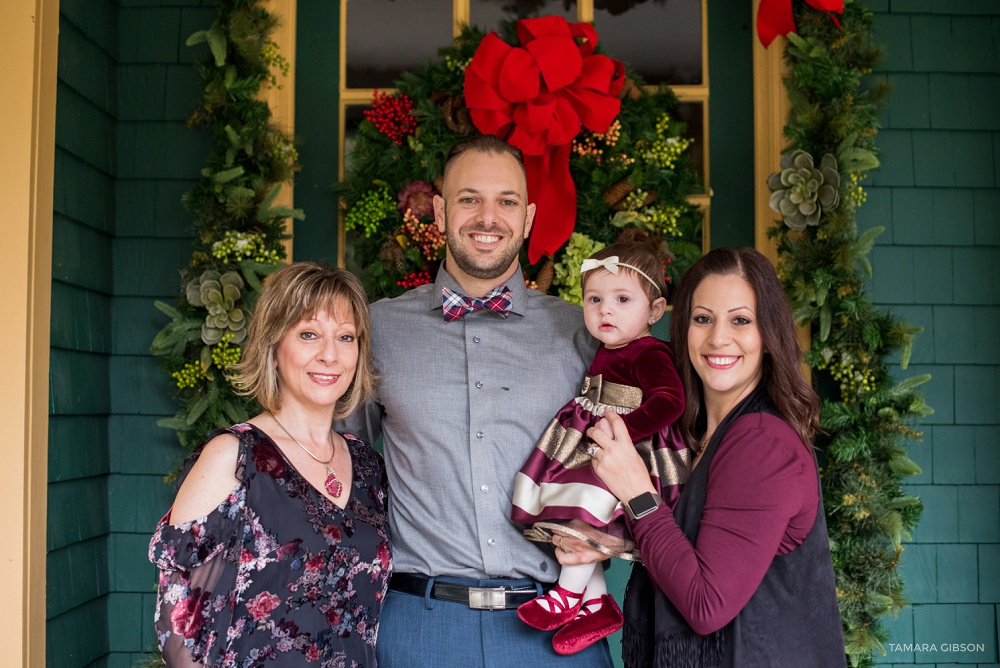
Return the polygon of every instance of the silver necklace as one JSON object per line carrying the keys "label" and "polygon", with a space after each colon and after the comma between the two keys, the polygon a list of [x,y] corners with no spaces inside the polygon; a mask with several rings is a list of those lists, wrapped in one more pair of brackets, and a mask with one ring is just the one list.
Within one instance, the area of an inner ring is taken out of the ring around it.
{"label": "silver necklace", "polygon": [[339,480],[331,464],[335,456],[336,450],[336,446],[333,447],[333,453],[330,458],[325,461],[315,455],[304,445],[295,438],[281,423],[271,411],[267,411],[269,415],[279,427],[287,436],[307,453],[311,458],[325,467],[327,475],[324,485],[327,492],[334,498],[339,498],[343,491],[343,485]]}

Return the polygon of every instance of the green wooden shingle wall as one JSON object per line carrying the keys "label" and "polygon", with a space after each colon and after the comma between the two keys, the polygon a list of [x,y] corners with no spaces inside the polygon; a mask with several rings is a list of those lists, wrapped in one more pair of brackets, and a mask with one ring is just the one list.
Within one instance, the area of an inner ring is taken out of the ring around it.
{"label": "green wooden shingle wall", "polygon": [[116,10],[112,2],[63,1],[60,24],[53,236],[52,316],[51,320],[47,593],[47,665],[83,666],[106,655],[109,641],[106,601],[110,591],[108,563],[109,532],[108,491],[108,414],[112,405],[108,371],[112,347],[112,250],[114,230],[114,175]]}
{"label": "green wooden shingle wall", "polygon": [[883,663],[904,666],[998,665],[997,643],[1000,597],[1000,419],[997,402],[1000,318],[1000,115],[1000,4],[981,0],[873,0],[876,39],[886,47],[886,57],[875,75],[888,81],[892,89],[878,141],[883,153],[883,166],[871,175],[868,202],[858,212],[862,227],[886,226],[872,255],[875,276],[870,285],[875,301],[925,329],[917,341],[910,369],[900,375],[932,373],[925,394],[936,412],[924,421],[924,439],[911,445],[911,453],[924,472],[908,481],[908,488],[925,502],[924,516],[900,562],[912,606],[890,625],[892,636]]}
{"label": "green wooden shingle wall", "polygon": [[165,319],[153,306],[153,299],[174,300],[178,292],[178,271],[191,252],[190,220],[179,199],[193,184],[208,151],[206,133],[188,130],[184,122],[199,100],[200,84],[191,62],[204,51],[183,46],[187,35],[212,23],[215,13],[212,0],[61,0],[53,266],[47,586],[47,665],[128,667],[156,642],[151,627],[156,572],[145,557],[150,534],[173,494],[161,478],[178,464],[180,452],[172,432],[155,427],[156,418],[174,413],[169,387],[148,354],[149,343]]}
{"label": "green wooden shingle wall", "polygon": [[156,642],[153,626],[155,570],[146,558],[150,533],[172,499],[173,489],[163,483],[163,474],[178,465],[180,452],[173,432],[154,426],[157,418],[175,413],[169,386],[148,354],[150,341],[166,320],[152,305],[156,298],[172,303],[179,291],[178,269],[185,265],[191,250],[191,218],[181,205],[180,196],[192,187],[210,148],[205,131],[188,129],[185,121],[200,101],[200,82],[191,62],[205,55],[204,49],[185,47],[184,42],[191,33],[210,26],[215,16],[214,3],[195,0],[134,1],[120,3],[118,14],[116,233],[113,248],[112,356],[108,367],[110,388],[108,505],[109,517],[108,567],[111,593],[108,598],[109,640],[108,666],[130,666],[138,653],[149,650]]}
{"label": "green wooden shingle wall", "polygon": [[298,0],[296,28],[296,73],[295,128],[302,171],[295,176],[294,205],[307,213],[304,221],[294,221],[293,253],[296,260],[309,260],[337,264],[338,205],[333,186],[339,180],[338,161],[339,93],[338,64],[340,49],[340,2],[328,0]]}

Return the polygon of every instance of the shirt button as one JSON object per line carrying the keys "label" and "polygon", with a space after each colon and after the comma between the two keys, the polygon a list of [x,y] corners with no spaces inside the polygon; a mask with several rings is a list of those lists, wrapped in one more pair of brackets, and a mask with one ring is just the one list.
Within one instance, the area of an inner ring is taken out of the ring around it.
{"label": "shirt button", "polygon": [[484,435],[485,434],[481,431],[480,431],[476,433],[477,440],[478,439],[483,439]]}
{"label": "shirt button", "polygon": [[481,389],[483,387],[483,383],[481,382],[476,382],[475,386],[477,389]]}
{"label": "shirt button", "polygon": [[488,493],[489,489],[489,487],[487,484],[483,484],[480,488],[483,493]]}
{"label": "shirt button", "polygon": [[496,543],[494,539],[490,538],[492,539],[488,539],[487,544],[491,547],[495,546]]}
{"label": "shirt button", "polygon": [[474,336],[473,339],[474,343],[479,343],[481,340],[482,339],[478,336]]}

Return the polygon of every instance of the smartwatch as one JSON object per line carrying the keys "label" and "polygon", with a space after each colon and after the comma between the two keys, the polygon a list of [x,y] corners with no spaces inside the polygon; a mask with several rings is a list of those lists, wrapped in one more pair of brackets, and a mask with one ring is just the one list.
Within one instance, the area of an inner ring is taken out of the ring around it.
{"label": "smartwatch", "polygon": [[624,506],[627,513],[631,520],[635,521],[655,511],[663,502],[662,498],[657,494],[650,492],[646,492],[628,501]]}

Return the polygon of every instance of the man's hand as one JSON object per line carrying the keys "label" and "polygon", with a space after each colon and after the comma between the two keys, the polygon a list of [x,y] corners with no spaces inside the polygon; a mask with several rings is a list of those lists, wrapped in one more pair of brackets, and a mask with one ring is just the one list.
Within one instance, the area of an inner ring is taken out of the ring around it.
{"label": "man's hand", "polygon": [[555,533],[551,542],[555,545],[555,556],[561,565],[574,565],[595,563],[611,558],[590,546],[587,542],[565,534]]}

